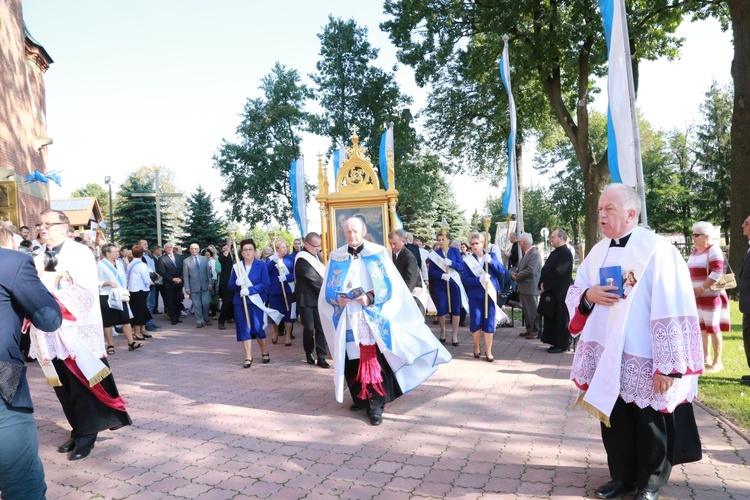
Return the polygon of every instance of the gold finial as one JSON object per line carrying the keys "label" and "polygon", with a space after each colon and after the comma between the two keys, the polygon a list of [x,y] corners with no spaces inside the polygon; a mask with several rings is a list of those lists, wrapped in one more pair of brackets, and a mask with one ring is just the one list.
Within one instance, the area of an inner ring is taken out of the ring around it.
{"label": "gold finial", "polygon": [[350,126],[350,131],[352,132],[352,136],[355,137],[358,135],[359,127],[355,124],[354,124]]}

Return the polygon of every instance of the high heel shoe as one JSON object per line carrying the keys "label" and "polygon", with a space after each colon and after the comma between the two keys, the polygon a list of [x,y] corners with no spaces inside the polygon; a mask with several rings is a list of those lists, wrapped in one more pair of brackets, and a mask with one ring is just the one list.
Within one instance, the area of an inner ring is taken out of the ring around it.
{"label": "high heel shoe", "polygon": [[[139,341],[145,341],[146,339],[145,335],[141,337],[139,337],[134,334],[133,336],[134,340]],[[153,336],[148,336],[151,337]]]}
{"label": "high heel shoe", "polygon": [[133,351],[142,347],[143,344],[137,343],[135,341],[133,342],[128,344],[128,349],[129,351]]}
{"label": "high heel shoe", "polygon": [[142,332],[142,337],[146,339],[150,339],[154,336],[145,332]]}
{"label": "high heel shoe", "polygon": [[473,353],[473,357],[477,359],[481,357],[481,349],[480,352],[475,352]]}

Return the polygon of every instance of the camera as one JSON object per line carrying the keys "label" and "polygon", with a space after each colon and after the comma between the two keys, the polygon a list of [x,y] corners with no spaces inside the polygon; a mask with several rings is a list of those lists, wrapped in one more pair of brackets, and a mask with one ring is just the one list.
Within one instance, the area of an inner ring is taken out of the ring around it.
{"label": "camera", "polygon": [[44,271],[48,272],[52,272],[56,271],[56,267],[58,263],[57,256],[57,252],[48,250],[49,251],[44,252],[43,258],[44,264]]}

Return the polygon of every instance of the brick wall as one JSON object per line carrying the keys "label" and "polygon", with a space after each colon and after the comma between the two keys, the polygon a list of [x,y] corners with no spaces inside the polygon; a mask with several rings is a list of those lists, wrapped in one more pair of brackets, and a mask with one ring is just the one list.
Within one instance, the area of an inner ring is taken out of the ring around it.
{"label": "brick wall", "polygon": [[12,221],[18,225],[33,225],[38,219],[38,214],[49,205],[49,191],[47,186],[39,183],[25,184],[26,175],[35,170],[46,172],[47,148],[42,148],[41,153],[34,149],[35,137],[47,137],[44,73],[48,64],[45,60],[46,54],[40,54],[39,48],[27,42],[23,31],[22,0],[3,0],[0,4],[0,181],[16,180],[18,189],[18,220]]}

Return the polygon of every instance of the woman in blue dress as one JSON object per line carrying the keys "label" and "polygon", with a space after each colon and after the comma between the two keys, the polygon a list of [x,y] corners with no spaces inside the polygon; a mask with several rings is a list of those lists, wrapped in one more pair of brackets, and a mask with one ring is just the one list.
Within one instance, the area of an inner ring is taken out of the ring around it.
{"label": "woman in blue dress", "polygon": [[[484,332],[485,352],[487,362],[493,362],[492,348],[493,336],[496,326],[496,298],[500,280],[505,272],[505,269],[495,255],[484,250],[484,234],[477,232],[469,234],[469,244],[472,252],[464,258],[464,265],[462,269],[461,276],[469,301],[470,329],[473,338],[474,348],[474,357],[479,358],[481,354],[479,341],[480,337],[480,332]],[[485,314],[485,300],[487,300],[487,314]]]}
{"label": "woman in blue dress", "polygon": [[[256,258],[256,246],[253,239],[245,239],[240,242],[241,255],[239,263],[234,266],[228,284],[228,288],[234,291],[233,305],[234,305],[237,341],[242,342],[245,354],[243,368],[250,368],[253,360],[251,350],[251,340],[256,339],[261,350],[263,363],[268,363],[270,359],[266,342],[266,335],[264,328],[266,321],[264,308],[270,283],[266,264]],[[243,303],[247,305],[247,318]]]}

